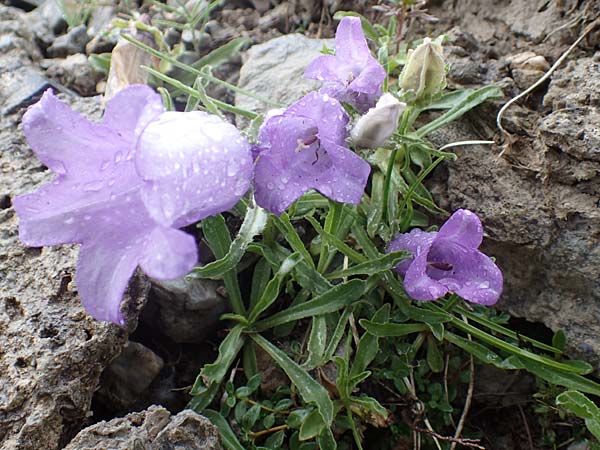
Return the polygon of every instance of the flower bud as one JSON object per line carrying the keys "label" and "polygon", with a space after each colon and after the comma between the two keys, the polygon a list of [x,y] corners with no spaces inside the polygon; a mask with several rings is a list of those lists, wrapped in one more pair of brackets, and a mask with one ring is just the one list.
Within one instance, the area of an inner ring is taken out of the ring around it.
{"label": "flower bud", "polygon": [[415,99],[433,96],[441,92],[445,85],[445,65],[442,47],[440,43],[429,38],[425,38],[422,44],[408,54],[408,61],[402,73],[400,85],[404,91],[412,92]]}
{"label": "flower bud", "polygon": [[397,100],[393,95],[386,93],[379,100],[374,108],[372,108],[358,120],[351,133],[351,137],[355,145],[366,148],[376,148],[382,145],[396,130],[400,116],[406,108],[406,104]]}

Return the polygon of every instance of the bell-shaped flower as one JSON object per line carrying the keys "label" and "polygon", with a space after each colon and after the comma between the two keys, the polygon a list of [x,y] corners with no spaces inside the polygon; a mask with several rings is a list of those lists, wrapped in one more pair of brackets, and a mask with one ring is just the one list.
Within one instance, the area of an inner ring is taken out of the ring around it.
{"label": "bell-shaped flower", "polygon": [[351,137],[354,144],[360,147],[367,148],[376,148],[384,144],[387,139],[391,137],[396,130],[398,125],[399,118],[406,108],[406,104],[396,99],[392,94],[386,93],[381,96],[375,107],[371,109],[357,121],[351,132]]}
{"label": "bell-shaped flower", "polygon": [[400,79],[400,86],[406,92],[410,93],[412,99],[416,100],[425,98],[426,99],[436,95],[442,91],[446,85],[445,68],[442,45],[437,41],[433,41],[429,38],[425,38],[422,43],[415,49],[409,52],[408,57],[408,61],[403,70]]}
{"label": "bell-shaped flower", "polygon": [[344,17],[339,24],[335,36],[335,55],[326,55],[318,57],[306,68],[304,77],[324,82],[321,92],[353,106],[361,113],[365,112],[374,105],[382,91],[382,85],[386,75],[385,70],[371,54],[362,29],[361,20],[356,17]]}
{"label": "bell-shaped flower", "polygon": [[404,287],[407,293],[416,300],[427,301],[440,298],[450,291],[471,302],[483,305],[491,305],[497,302],[502,291],[503,285],[502,273],[490,258],[478,250],[483,238],[483,229],[479,219],[472,211],[461,209],[455,212],[437,232],[426,232],[416,229],[398,236],[391,243],[387,251],[406,250],[412,252],[412,258],[403,261],[394,269],[404,276]]}
{"label": "bell-shaped flower", "polygon": [[94,318],[123,325],[120,303],[130,277],[138,265],[149,276],[159,279],[173,279],[184,275],[197,263],[197,249],[194,237],[177,229],[203,218],[231,208],[248,189],[252,171],[250,148],[234,126],[203,112],[184,113],[164,112],[160,96],[146,86],[130,86],[118,93],[108,102],[102,122],[92,123],[60,101],[49,90],[23,117],[23,128],[30,146],[46,166],[56,173],[56,179],[31,193],[15,197],[14,206],[20,219],[19,238],[28,246],[38,246],[77,243],[81,244],[77,266],[76,283],[84,306]]}
{"label": "bell-shaped flower", "polygon": [[259,134],[258,156],[256,161],[254,181],[256,202],[262,207],[276,214],[280,214],[294,201],[310,189],[315,189],[328,198],[340,202],[356,204],[360,202],[370,171],[369,164],[346,147],[348,117],[339,102],[325,94],[311,92],[287,109],[283,114],[271,116],[263,125]]}

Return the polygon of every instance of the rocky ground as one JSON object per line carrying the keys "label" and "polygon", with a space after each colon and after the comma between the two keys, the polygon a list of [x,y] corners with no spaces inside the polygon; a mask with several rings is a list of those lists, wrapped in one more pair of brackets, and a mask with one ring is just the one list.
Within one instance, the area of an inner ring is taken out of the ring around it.
{"label": "rocky ground", "polygon": [[[223,290],[217,283],[181,281],[154,285],[141,275],[132,280],[126,302],[128,310],[127,329],[91,320],[80,305],[73,281],[76,249],[68,246],[38,249],[24,248],[17,239],[17,220],[10,199],[48,180],[49,174],[25,144],[19,125],[24,110],[49,86],[64,93],[62,98],[87,116],[98,117],[105,76],[89,63],[88,55],[110,51],[117,41],[113,34],[105,33],[120,10],[116,2],[105,2],[91,14],[86,26],[67,27],[54,1],[3,1],[0,5],[0,381],[0,447],[4,449],[164,448],[164,442],[181,443],[179,449],[221,448],[213,426],[191,411],[180,412],[188,401],[184,388],[190,385],[204,362],[213,358],[217,319],[223,311]],[[531,323],[566,331],[570,353],[587,359],[600,369],[600,207],[600,33],[596,28],[542,87],[508,110],[503,123],[515,140],[502,158],[498,158],[502,141],[494,124],[500,102],[483,107],[433,137],[435,143],[495,137],[499,146],[457,148],[458,160],[437,170],[430,184],[437,201],[448,210],[464,207],[478,211],[486,227],[488,253],[496,255],[506,277],[506,290],[499,307],[526,321],[514,322],[528,332],[544,329]],[[495,83],[502,88],[507,99],[526,88],[553,64],[589,23],[600,15],[600,4],[594,1],[440,0],[430,2],[430,13],[441,20],[435,24],[411,24],[408,35],[448,33],[446,56],[450,66],[449,85],[453,88]],[[257,45],[218,68],[218,76],[284,104],[291,102],[315,86],[298,76],[324,43],[315,39],[333,36],[332,12],[339,9],[357,9],[374,18],[380,17],[362,3],[299,1],[273,4],[268,0],[229,1],[208,24],[199,49],[194,44],[195,34],[171,30],[169,39],[185,46],[192,60],[241,34]],[[529,448],[520,441],[524,434],[508,429],[503,434],[496,423],[497,449]],[[483,393],[495,382],[499,391],[513,383],[481,375]],[[486,400],[481,408],[498,414],[507,404]],[[251,110],[263,107],[246,97],[237,96],[235,103]],[[216,88],[211,94],[232,102],[234,96]],[[517,390],[529,395],[532,388],[526,379]],[[485,412],[478,425],[487,433]],[[288,33],[306,29],[308,37]],[[146,6],[142,12],[160,14]]]}

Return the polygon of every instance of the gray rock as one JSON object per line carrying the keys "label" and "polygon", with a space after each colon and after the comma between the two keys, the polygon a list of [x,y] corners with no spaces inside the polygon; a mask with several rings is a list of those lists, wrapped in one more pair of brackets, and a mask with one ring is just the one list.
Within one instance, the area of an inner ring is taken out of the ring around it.
{"label": "gray rock", "polygon": [[[584,357],[600,368],[600,344],[597,338],[600,331],[600,217],[598,202],[600,195],[600,104],[598,93],[600,89],[600,73],[598,60],[591,57],[580,57],[555,72],[544,100],[545,111],[539,112],[515,105],[508,111],[504,122],[515,140],[503,159],[497,160],[498,148],[472,146],[455,149],[459,158],[437,174],[436,198],[445,209],[469,208],[478,213],[482,219],[488,236],[485,242],[487,252],[496,257],[505,277],[505,291],[498,306],[516,316],[543,323],[553,330],[562,329],[567,333],[570,355]],[[469,139],[488,139],[493,136],[496,109],[488,106],[429,137],[438,145]],[[478,59],[471,51],[469,58]]]}
{"label": "gray rock", "polygon": [[26,19],[26,14],[16,9],[7,7],[0,4],[0,75],[14,69],[24,64],[28,64],[41,58],[41,54],[34,41],[34,36],[31,30],[31,26]]}
{"label": "gray rock", "polygon": [[150,300],[144,310],[142,320],[146,323],[159,330],[177,343],[201,343],[213,331],[219,322],[219,318],[227,309],[227,300],[218,294],[220,284],[210,280],[180,278],[172,281],[153,281]]}
{"label": "gray rock", "polygon": [[[308,64],[321,54],[322,45],[333,47],[333,41],[311,39],[299,34],[292,34],[273,39],[262,44],[251,47],[246,54],[244,63],[240,71],[239,87],[243,88],[286,106],[292,103],[310,91],[320,88],[321,82],[304,78],[303,73]],[[236,106],[260,113],[272,108],[256,99],[237,93],[235,99]]]}
{"label": "gray rock", "polygon": [[58,35],[67,29],[67,24],[57,1],[55,0],[44,0],[41,5],[30,13],[28,15],[33,22],[39,23],[42,27],[47,28],[55,35]]}
{"label": "gray rock", "polygon": [[72,29],[66,34],[58,37],[47,50],[47,54],[52,58],[61,58],[78,53],[84,53],[86,45],[88,41],[87,27],[83,24]]}
{"label": "gray rock", "polygon": [[68,88],[83,96],[92,96],[97,94],[96,84],[103,79],[105,75],[97,71],[90,63],[86,55],[79,53],[67,57],[66,59],[53,59],[44,61],[47,63],[46,75]]}
{"label": "gray rock", "polygon": [[125,346],[122,352],[103,373],[100,380],[100,388],[97,395],[99,400],[117,410],[127,410],[139,400],[143,392],[147,390],[150,385],[164,366],[164,361],[151,350],[139,343],[130,341]]}
{"label": "gray rock", "polygon": [[[76,269],[77,248],[72,245],[59,246],[40,249],[23,247],[18,238],[18,219],[9,201],[15,196],[29,191],[53,178],[28,147],[18,126],[20,114],[0,118],[0,195],[2,207],[0,211],[0,380],[0,448],[18,450],[58,449],[71,428],[80,426],[89,413],[90,403],[102,371],[121,351],[127,340],[127,335],[136,325],[137,315],[149,288],[146,280],[135,276],[125,298],[125,313],[129,329],[123,329],[113,324],[93,320],[85,311],[77,295],[72,280]],[[93,100],[67,100],[79,110],[99,115],[99,105]]]}
{"label": "gray rock", "polygon": [[108,28],[114,18],[116,17],[117,9],[115,5],[107,4],[100,4],[93,9],[88,21],[87,31],[90,36],[95,36]]}
{"label": "gray rock", "polygon": [[2,116],[12,113],[35,102],[47,88],[51,86],[50,82],[36,69],[29,66],[22,66],[10,72],[10,77],[3,77],[0,81],[0,105],[2,105],[0,112]]}
{"label": "gray rock", "polygon": [[218,430],[206,418],[190,410],[185,410],[173,416],[165,409],[159,406],[152,406],[148,410],[129,414],[123,418],[114,419],[108,422],[101,422],[82,430],[63,450],[153,450],[181,449],[190,450],[222,450]]}

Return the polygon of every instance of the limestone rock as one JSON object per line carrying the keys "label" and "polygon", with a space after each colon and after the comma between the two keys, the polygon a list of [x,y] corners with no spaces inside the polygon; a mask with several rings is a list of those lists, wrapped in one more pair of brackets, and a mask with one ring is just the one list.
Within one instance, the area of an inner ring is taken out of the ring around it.
{"label": "limestone rock", "polygon": [[227,300],[218,294],[219,283],[209,280],[191,279],[181,278],[176,280],[164,281],[153,281],[150,299],[143,313],[142,320],[146,323],[159,330],[177,343],[200,343],[214,330],[219,322],[219,318],[227,309]]}
{"label": "limestone rock", "polygon": [[[134,277],[125,301],[129,309],[125,313],[130,329],[124,330],[113,324],[95,321],[86,313],[78,298],[72,281],[75,271],[77,251],[75,246],[58,246],[40,249],[23,247],[18,238],[18,219],[10,204],[14,196],[28,192],[54,177],[30,150],[18,126],[22,113],[0,117],[0,380],[0,448],[15,450],[58,449],[69,436],[70,428],[78,428],[89,413],[90,403],[102,371],[121,351],[127,340],[128,332],[135,327],[139,308],[150,287],[145,279]],[[65,98],[77,109],[98,118],[100,108],[96,100]],[[7,37],[15,34],[0,32],[0,43]],[[0,17],[10,17],[11,11],[4,16],[5,8],[0,7]],[[25,56],[21,60],[25,65],[29,59]],[[0,58],[0,68],[5,58],[3,54]]]}
{"label": "limestone rock", "polygon": [[[292,34],[273,39],[262,44],[251,47],[246,54],[246,61],[240,71],[239,87],[250,91],[287,106],[300,98],[308,92],[319,88],[322,83],[302,77],[308,64],[321,55],[323,45],[333,48],[333,41],[311,39],[299,34]],[[271,107],[256,99],[237,93],[235,101],[237,106],[259,113],[267,111]]]}
{"label": "limestone rock", "polygon": [[79,53],[84,53],[86,45],[88,41],[87,27],[83,24],[72,29],[66,34],[58,37],[47,50],[48,55],[53,58],[60,58]]}
{"label": "limestone rock", "polygon": [[173,416],[165,409],[159,406],[151,406],[148,410],[129,414],[123,418],[114,419],[108,422],[101,422],[82,430],[63,450],[135,450],[139,449],[152,450],[183,449],[188,450],[221,450],[220,437],[217,429],[204,417],[190,410],[185,410]]}

